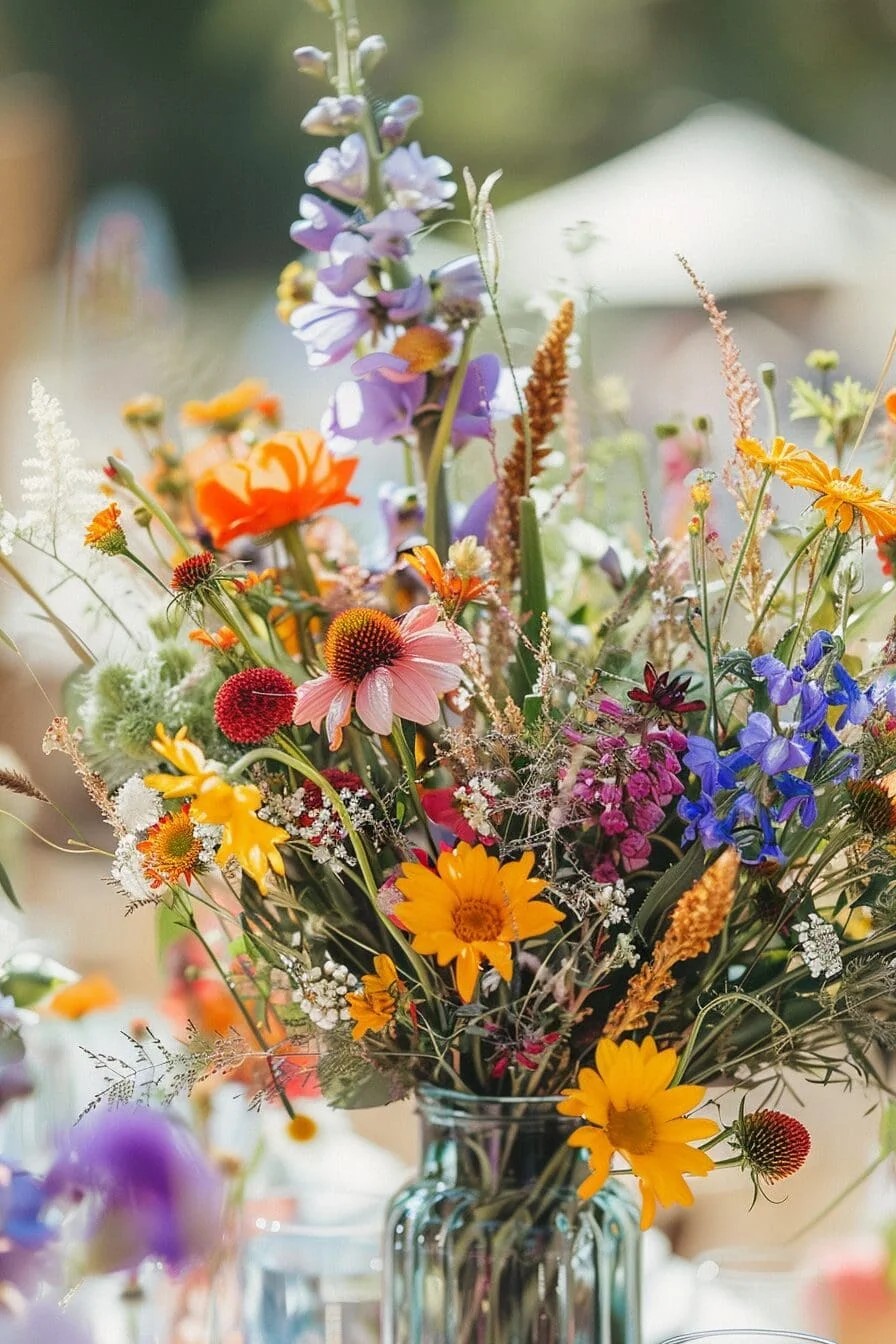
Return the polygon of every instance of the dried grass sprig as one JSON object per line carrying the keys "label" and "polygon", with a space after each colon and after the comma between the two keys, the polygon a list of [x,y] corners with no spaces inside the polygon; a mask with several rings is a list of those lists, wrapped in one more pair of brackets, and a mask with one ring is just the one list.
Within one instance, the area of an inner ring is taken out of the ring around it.
{"label": "dried grass sprig", "polygon": [[679,254],[678,260],[691,280],[707,314],[721,354],[722,371],[730,419],[735,438],[748,437],[752,426],[753,411],[760,400],[759,388],[742,364],[740,352],[733,338],[732,330],[727,324],[727,312],[720,309],[714,296],[699,278],[685,257]]}
{"label": "dried grass sprig", "polygon": [[48,755],[57,750],[69,757],[88,795],[118,836],[125,834],[124,829],[101,776],[92,770],[80,749],[81,731],[72,731],[66,717],[55,716],[45,734],[42,745],[43,752]]}
{"label": "dried grass sprig", "polygon": [[50,800],[46,794],[20,771],[9,769],[0,769],[0,788],[4,788],[16,794],[34,799],[40,802],[48,803]]}
{"label": "dried grass sprig", "polygon": [[677,902],[666,933],[655,948],[650,959],[632,979],[625,997],[612,1012],[603,1033],[612,1040],[647,1025],[649,1019],[657,1010],[660,995],[674,984],[674,969],[680,963],[708,952],[712,942],[722,929],[732,908],[740,859],[734,847],[725,850]]}

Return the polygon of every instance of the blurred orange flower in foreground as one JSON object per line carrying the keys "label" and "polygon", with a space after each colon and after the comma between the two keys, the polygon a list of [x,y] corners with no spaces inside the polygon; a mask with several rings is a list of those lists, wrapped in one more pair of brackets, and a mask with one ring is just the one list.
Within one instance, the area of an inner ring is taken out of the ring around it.
{"label": "blurred orange flower in foreground", "polygon": [[264,381],[256,379],[247,379],[206,402],[195,400],[187,401],[181,408],[181,417],[185,423],[225,432],[234,432],[251,412],[257,410],[264,414],[265,403],[269,403]]}
{"label": "blurred orange flower in foreground", "polygon": [[95,1011],[113,1007],[120,1003],[120,995],[111,981],[104,975],[96,973],[85,976],[80,980],[61,989],[53,996],[48,1005],[50,1012],[57,1016],[73,1020],[77,1020]]}
{"label": "blurred orange flower in foreground", "polygon": [[253,447],[244,459],[223,461],[204,472],[196,484],[197,508],[217,547],[225,545],[236,537],[263,534],[296,522],[305,521],[326,508],[349,503],[357,505],[359,498],[346,492],[359,460],[355,457],[333,457],[320,434],[311,430],[283,432]]}

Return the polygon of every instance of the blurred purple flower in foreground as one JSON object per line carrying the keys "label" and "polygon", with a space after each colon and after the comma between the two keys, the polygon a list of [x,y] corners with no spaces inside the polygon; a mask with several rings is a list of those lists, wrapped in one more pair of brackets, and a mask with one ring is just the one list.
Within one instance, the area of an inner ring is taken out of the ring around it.
{"label": "blurred purple flower in foreground", "polygon": [[0,1344],[92,1344],[91,1336],[81,1322],[68,1313],[49,1303],[42,1302],[29,1306],[24,1313],[0,1317]]}
{"label": "blurred purple flower in foreground", "polygon": [[188,1130],[167,1116],[139,1106],[126,1106],[93,1113],[72,1130],[46,1180],[47,1195],[86,1199],[90,1218],[85,1249],[88,1272],[101,1273],[136,1267],[146,1258],[160,1259],[174,1272],[213,1252],[220,1246],[224,1185]]}

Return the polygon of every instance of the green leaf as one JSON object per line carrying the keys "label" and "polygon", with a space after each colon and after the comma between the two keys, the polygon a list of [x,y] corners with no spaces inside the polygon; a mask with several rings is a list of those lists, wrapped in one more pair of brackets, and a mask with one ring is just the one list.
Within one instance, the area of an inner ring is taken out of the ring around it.
{"label": "green leaf", "polygon": [[12,882],[4,865],[0,861],[0,887],[6,897],[16,909],[21,910],[22,908],[15,894]]}
{"label": "green leaf", "polygon": [[160,963],[163,961],[165,954],[170,947],[181,938],[188,928],[182,916],[173,908],[162,901],[157,908],[156,931],[157,955]]}
{"label": "green leaf", "polygon": [[696,841],[686,852],[683,857],[664,873],[653,885],[637,913],[633,926],[637,933],[646,939],[648,926],[657,921],[673,906],[684,892],[696,882],[707,866],[707,856],[700,844]]}
{"label": "green leaf", "polygon": [[[545,572],[539,525],[534,501],[529,496],[519,500],[520,590],[520,609],[522,617],[522,631],[528,642],[537,650],[541,640],[542,621],[548,609],[548,603]],[[518,649],[513,678],[518,699],[522,699],[532,690],[538,675],[538,664],[534,651],[521,641]]]}
{"label": "green leaf", "polygon": [[38,1003],[57,989],[68,983],[65,979],[37,970],[32,972],[14,971],[0,978],[0,992],[7,996],[11,996],[18,1008],[28,1008]]}

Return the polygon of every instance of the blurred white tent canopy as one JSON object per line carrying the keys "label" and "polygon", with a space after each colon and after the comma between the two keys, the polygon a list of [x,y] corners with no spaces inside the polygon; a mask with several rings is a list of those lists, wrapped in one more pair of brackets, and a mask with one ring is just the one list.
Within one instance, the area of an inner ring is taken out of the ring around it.
{"label": "blurred white tent canopy", "polygon": [[702,107],[669,131],[577,177],[500,210],[498,222],[504,245],[501,286],[505,302],[525,300],[535,286],[594,292],[597,297],[614,306],[677,305],[693,303],[693,291],[675,256],[681,252],[712,289],[727,296],[859,285],[896,276],[896,184],[809,141],[754,110],[730,103]]}

